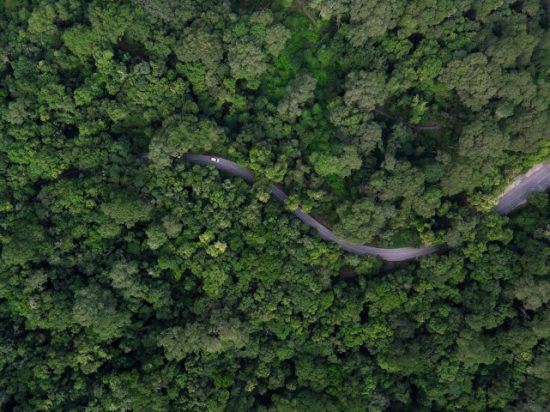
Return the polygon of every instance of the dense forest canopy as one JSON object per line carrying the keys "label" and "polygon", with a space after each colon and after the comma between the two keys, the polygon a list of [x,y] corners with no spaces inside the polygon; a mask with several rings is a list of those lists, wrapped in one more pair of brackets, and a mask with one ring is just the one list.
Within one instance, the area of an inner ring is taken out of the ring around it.
{"label": "dense forest canopy", "polygon": [[[528,206],[506,217],[492,211],[502,190],[516,176],[549,157],[550,45],[548,5],[542,0],[244,0],[240,1],[182,0],[0,0],[0,410],[32,411],[315,411],[500,410],[544,412],[550,403],[550,247],[550,206],[547,192],[530,195]],[[303,209],[352,242],[392,247],[443,244],[442,253],[389,268],[376,258],[354,256],[323,240],[270,199],[270,183],[281,185],[289,195],[285,210]],[[255,172],[255,184],[180,160],[185,153],[206,153],[227,157]]]}

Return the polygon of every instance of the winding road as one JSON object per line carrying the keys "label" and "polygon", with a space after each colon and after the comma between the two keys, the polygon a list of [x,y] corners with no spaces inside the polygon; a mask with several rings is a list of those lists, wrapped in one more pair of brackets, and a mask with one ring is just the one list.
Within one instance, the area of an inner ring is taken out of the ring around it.
{"label": "winding road", "polygon": [[[345,251],[359,255],[370,255],[377,256],[388,262],[397,262],[409,260],[431,254],[439,250],[439,246],[427,246],[416,248],[382,248],[365,245],[353,244],[344,239],[337,238],[330,229],[320,223],[310,215],[298,208],[291,213],[307,225],[317,230],[321,238],[328,241],[335,242]],[[526,202],[527,195],[532,192],[541,192],[547,190],[550,186],[550,163],[542,163],[535,166],[525,174],[517,178],[507,189],[501,197],[494,211],[500,214],[507,214]],[[253,173],[230,160],[219,157],[199,154],[185,154],[183,159],[192,163],[203,165],[210,165],[215,167],[219,170],[241,178],[249,183],[253,183]],[[272,195],[282,203],[289,197],[277,186],[273,184],[271,188]]]}

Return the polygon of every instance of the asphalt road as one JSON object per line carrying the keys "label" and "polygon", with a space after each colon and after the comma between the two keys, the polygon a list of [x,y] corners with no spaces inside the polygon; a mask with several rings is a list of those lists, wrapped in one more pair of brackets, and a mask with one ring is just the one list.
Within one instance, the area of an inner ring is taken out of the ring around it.
{"label": "asphalt road", "polygon": [[[317,230],[321,238],[328,241],[335,242],[345,251],[359,255],[370,255],[377,256],[388,262],[396,262],[410,260],[434,253],[440,248],[436,246],[428,246],[416,248],[381,248],[372,246],[353,244],[344,239],[337,238],[330,229],[324,226],[310,215],[298,208],[291,212],[307,225]],[[542,163],[534,167],[524,175],[520,176],[504,193],[495,209],[500,214],[507,214],[524,203],[529,193],[544,191],[550,187],[550,163]],[[183,159],[196,164],[214,166],[219,170],[241,178],[250,183],[253,181],[253,174],[248,170],[229,160],[214,156],[195,154],[185,154]],[[289,197],[276,185],[272,185],[271,190],[274,197],[283,203]]]}
{"label": "asphalt road", "polygon": [[527,197],[531,192],[544,192],[550,188],[550,162],[539,164],[530,169],[527,173],[516,178],[512,184],[507,188],[499,200],[499,202],[495,208],[496,212],[502,215],[505,215],[511,212],[518,207],[526,203]]}

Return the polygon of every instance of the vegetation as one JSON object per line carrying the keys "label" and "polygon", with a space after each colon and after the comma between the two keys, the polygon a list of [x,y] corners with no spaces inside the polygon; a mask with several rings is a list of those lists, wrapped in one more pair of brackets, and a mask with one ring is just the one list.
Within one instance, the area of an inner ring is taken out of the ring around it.
{"label": "vegetation", "polygon": [[[335,0],[218,1],[172,0],[2,0],[0,10],[0,409],[19,411],[167,411],[325,411],[486,410],[545,411],[549,402],[550,208],[548,194],[532,194],[527,207],[506,218],[491,212],[499,193],[513,177],[549,156],[549,23],[545,3],[538,0],[511,1]],[[445,252],[390,268],[375,258],[350,255],[320,238],[268,197],[267,183],[280,183],[290,195],[288,208],[300,206],[353,242],[390,246],[445,244]],[[248,167],[260,178],[253,184],[177,159],[187,152],[219,154]]]}

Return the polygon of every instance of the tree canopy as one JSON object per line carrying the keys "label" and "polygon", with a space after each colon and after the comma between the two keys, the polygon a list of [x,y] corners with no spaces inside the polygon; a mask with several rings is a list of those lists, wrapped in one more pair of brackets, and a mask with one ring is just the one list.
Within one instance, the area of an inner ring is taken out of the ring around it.
{"label": "tree canopy", "polygon": [[[230,0],[4,0],[0,4],[0,407],[3,411],[330,411],[485,410],[545,411],[549,403],[550,211],[548,193],[533,194],[525,207],[506,217],[492,212],[500,193],[516,176],[549,157],[549,40],[547,5],[539,0],[510,1]],[[373,257],[347,254],[287,213],[299,206],[351,242],[391,247],[441,244],[440,252],[416,261],[391,266]],[[225,156],[255,172],[254,184],[181,159],[186,152]],[[270,184],[277,184],[289,194],[286,209],[269,199]]]}

